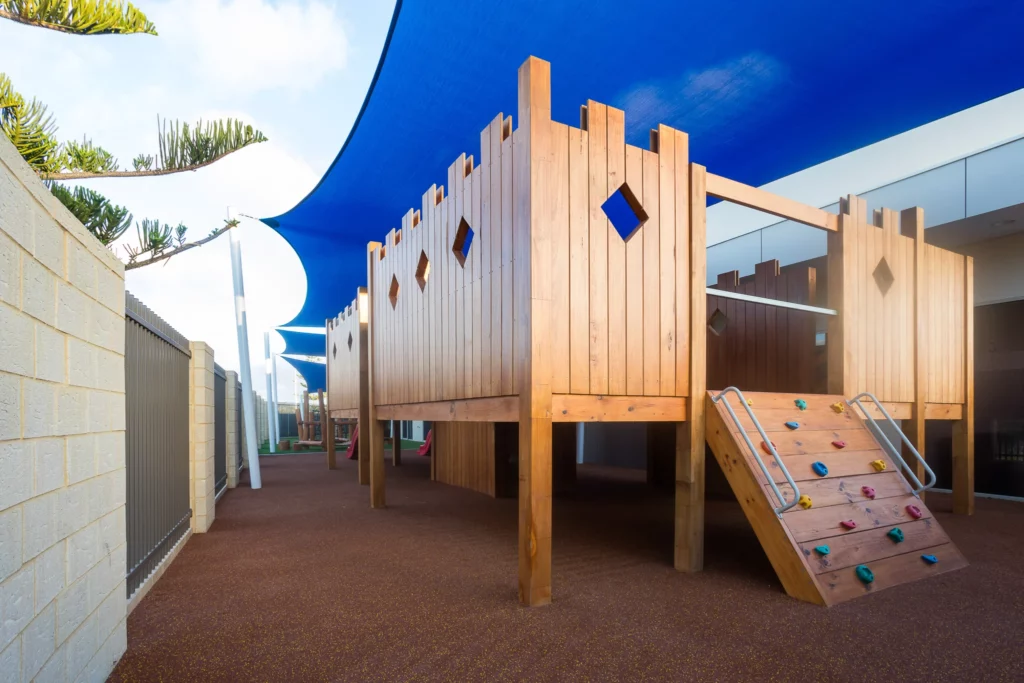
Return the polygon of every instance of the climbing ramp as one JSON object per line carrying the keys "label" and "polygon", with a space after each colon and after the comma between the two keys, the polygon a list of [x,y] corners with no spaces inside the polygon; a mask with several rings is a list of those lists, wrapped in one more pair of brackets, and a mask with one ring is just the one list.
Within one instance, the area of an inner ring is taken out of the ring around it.
{"label": "climbing ramp", "polygon": [[867,398],[851,405],[841,396],[741,392],[733,388],[722,392],[709,392],[706,400],[707,440],[788,595],[802,600],[829,606],[883,589],[967,566],[967,562],[915,492],[935,482],[930,470],[924,483],[900,473],[899,441],[890,442],[867,415],[882,421],[882,409]]}

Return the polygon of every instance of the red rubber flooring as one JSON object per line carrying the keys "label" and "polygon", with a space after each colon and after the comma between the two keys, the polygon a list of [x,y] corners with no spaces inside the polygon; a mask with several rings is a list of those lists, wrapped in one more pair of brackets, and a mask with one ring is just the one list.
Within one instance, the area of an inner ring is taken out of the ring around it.
{"label": "red rubber flooring", "polygon": [[970,562],[969,568],[825,609],[786,597],[735,502],[708,501],[705,572],[683,575],[671,568],[672,499],[643,485],[635,473],[582,468],[575,493],[554,503],[553,605],[533,610],[517,606],[516,500],[500,500],[428,481],[428,460],[408,452],[400,469],[387,466],[389,509],[369,510],[367,488],[356,484],[355,463],[341,459],[338,471],[327,471],[320,453],[262,458],[264,489],[232,489],[220,500],[211,533],[193,536],[156,586],[128,618],[128,649],[110,681],[571,681],[917,681],[1024,681],[1024,504],[980,499],[974,518],[951,516],[947,497],[931,494],[928,503]]}

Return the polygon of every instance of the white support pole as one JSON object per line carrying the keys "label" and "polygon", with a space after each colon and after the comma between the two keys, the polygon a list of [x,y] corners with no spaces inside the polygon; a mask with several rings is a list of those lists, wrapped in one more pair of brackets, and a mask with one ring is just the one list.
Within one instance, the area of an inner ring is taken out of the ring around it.
{"label": "white support pole", "polygon": [[273,419],[274,437],[275,443],[281,442],[280,427],[280,418],[278,402],[278,384],[276,368],[276,364],[277,354],[271,353],[271,368],[272,398],[274,421]]}
{"label": "white support pole", "polygon": [[[262,487],[256,430],[255,410],[248,339],[239,227],[229,229],[235,305],[236,324],[239,352],[239,369],[242,383],[243,413],[251,488],[258,489]],[[228,207],[228,220],[236,220],[236,213],[232,207]]]}
{"label": "white support pole", "polygon": [[265,361],[265,377],[267,396],[266,405],[269,449],[272,454],[276,453],[276,439],[273,409],[274,409],[272,379],[272,363],[270,351],[270,337],[269,332],[264,332]]}

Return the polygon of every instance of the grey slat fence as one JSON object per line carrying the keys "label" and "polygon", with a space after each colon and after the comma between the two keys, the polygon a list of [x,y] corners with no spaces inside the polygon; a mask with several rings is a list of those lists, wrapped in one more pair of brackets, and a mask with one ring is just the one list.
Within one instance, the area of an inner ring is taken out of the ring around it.
{"label": "grey slat fence", "polygon": [[214,380],[215,430],[214,434],[215,454],[215,495],[220,494],[227,484],[226,449],[227,433],[227,421],[226,400],[227,380],[225,372],[219,365],[215,364],[214,369]]}
{"label": "grey slat fence", "polygon": [[126,293],[126,342],[125,349],[126,391],[126,472],[127,594],[129,598],[187,531],[191,515],[189,489],[189,341],[128,292]]}

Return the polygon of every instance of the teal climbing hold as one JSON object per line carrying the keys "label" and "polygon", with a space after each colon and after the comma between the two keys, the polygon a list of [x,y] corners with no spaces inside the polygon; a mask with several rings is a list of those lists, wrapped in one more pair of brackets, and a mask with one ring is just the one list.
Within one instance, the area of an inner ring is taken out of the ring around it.
{"label": "teal climbing hold", "polygon": [[796,399],[794,402],[796,406],[797,407],[801,410],[806,410],[807,408],[807,404],[805,400],[803,399]]}
{"label": "teal climbing hold", "polygon": [[890,530],[887,534],[895,543],[900,543],[904,541],[904,535],[901,529],[897,527]]}
{"label": "teal climbing hold", "polygon": [[828,470],[827,466],[823,463],[819,461],[812,464],[812,469],[818,476],[823,477],[828,476]]}
{"label": "teal climbing hold", "polygon": [[858,565],[855,571],[858,579],[865,584],[871,584],[874,580],[874,576],[872,570],[865,565]]}
{"label": "teal climbing hold", "polygon": [[795,430],[799,428],[799,423],[794,421],[790,421],[785,423],[785,426],[791,430]]}
{"label": "teal climbing hold", "polygon": [[828,556],[830,553],[830,547],[827,545],[819,545],[814,548],[815,552],[822,556]]}
{"label": "teal climbing hold", "polygon": [[936,555],[930,554],[925,554],[921,556],[924,561],[928,564],[933,565],[931,564],[936,564],[939,560]]}

